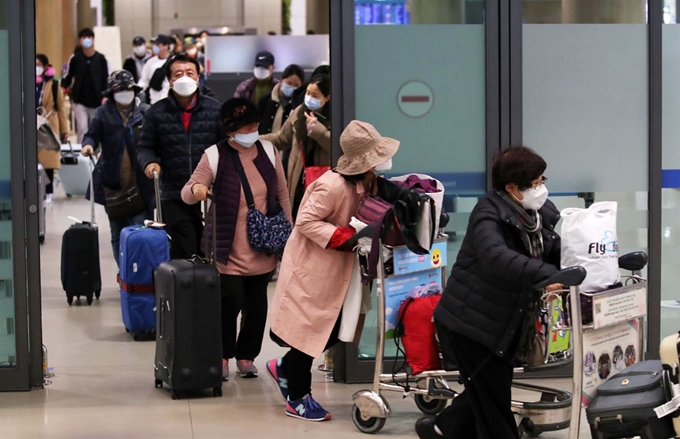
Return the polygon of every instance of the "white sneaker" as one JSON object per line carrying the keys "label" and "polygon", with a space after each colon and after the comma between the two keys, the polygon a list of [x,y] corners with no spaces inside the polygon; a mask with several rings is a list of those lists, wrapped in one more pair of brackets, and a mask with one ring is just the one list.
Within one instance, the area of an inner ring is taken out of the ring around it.
{"label": "white sneaker", "polygon": [[53,201],[53,194],[46,194],[45,201],[46,204],[51,204]]}

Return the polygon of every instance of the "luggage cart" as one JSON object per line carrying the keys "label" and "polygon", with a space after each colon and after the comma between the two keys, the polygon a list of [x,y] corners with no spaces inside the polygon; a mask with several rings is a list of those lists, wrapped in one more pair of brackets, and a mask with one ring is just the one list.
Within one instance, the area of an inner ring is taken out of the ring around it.
{"label": "luggage cart", "polygon": [[[562,291],[569,299],[566,312],[573,309],[570,321],[577,323],[568,327],[562,327],[561,331],[570,332],[570,346],[573,350],[573,357],[547,364],[548,355],[546,351],[546,364],[542,366],[516,368],[515,372],[535,372],[560,367],[573,361],[574,368],[572,392],[513,381],[514,388],[537,393],[540,397],[534,401],[512,401],[511,405],[521,435],[537,436],[544,432],[570,428],[569,439],[578,439],[581,413],[580,396],[575,404],[572,395],[581,395],[583,388],[583,331],[593,330],[592,325],[584,327],[581,323],[581,294],[602,300],[646,288],[646,281],[640,277],[640,272],[646,264],[647,258],[646,254],[639,252],[620,257],[619,265],[633,274],[627,278],[632,285],[599,293],[581,293],[578,287],[585,278],[587,272],[581,267],[572,267],[561,271],[536,288],[542,289],[551,284],[559,283],[570,289]],[[458,392],[450,387],[449,381],[459,381],[459,372],[445,370],[427,371],[412,377],[406,373],[392,374],[382,373],[385,356],[386,328],[386,306],[385,281],[398,274],[398,267],[391,276],[386,276],[384,254],[379,255],[377,295],[378,299],[378,322],[376,359],[372,389],[361,390],[354,394],[351,416],[356,428],[363,433],[374,434],[381,430],[391,415],[391,407],[381,392],[389,391],[413,396],[418,409],[426,415],[435,415],[443,411],[449,401],[457,396]],[[553,323],[550,317],[546,336],[549,341],[553,331]],[[442,289],[445,282],[445,263],[442,269]],[[640,325],[639,341],[641,350],[643,336]],[[440,235],[437,241],[446,240],[446,235]],[[404,388],[410,382],[415,382],[416,386]],[[395,247],[395,253],[403,250],[399,247]],[[554,308],[552,301],[549,309]]]}

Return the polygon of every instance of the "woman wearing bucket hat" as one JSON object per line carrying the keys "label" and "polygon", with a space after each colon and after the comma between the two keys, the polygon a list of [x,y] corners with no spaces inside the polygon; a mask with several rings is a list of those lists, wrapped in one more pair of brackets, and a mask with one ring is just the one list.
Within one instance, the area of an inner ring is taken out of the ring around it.
{"label": "woman wearing bucket hat", "polygon": [[[146,219],[151,219],[155,203],[153,183],[144,176],[143,170],[137,164],[136,156],[141,126],[149,105],[140,103],[136,96],[142,91],[140,87],[135,84],[133,74],[124,70],[112,72],[107,82],[107,88],[102,95],[108,100],[97,109],[83,140],[82,155],[91,156],[97,147],[101,147],[101,155],[94,172],[94,185],[95,201],[105,206],[110,220],[111,242],[115,259],[118,263],[120,233],[123,228],[131,225],[140,224]],[[131,202],[120,203],[121,196]]]}
{"label": "woman wearing bucket hat", "polygon": [[[259,212],[273,216],[283,211],[289,223],[291,218],[286,181],[280,157],[271,143],[258,140],[258,130],[260,119],[254,104],[245,98],[233,98],[223,104],[220,110],[220,118],[225,139],[206,150],[192,176],[183,188],[181,194],[182,200],[188,204],[195,204],[206,199],[211,190],[214,196],[217,222],[216,239],[216,258],[220,275],[221,292],[223,363],[223,380],[229,379],[229,359],[235,358],[239,375],[244,378],[257,377],[258,371],[253,362],[261,350],[267,315],[267,289],[272,272],[276,269],[279,255],[256,251],[252,244],[248,228],[251,224],[251,205]],[[210,255],[210,244],[212,240],[213,226],[209,221],[203,233],[202,247],[205,254]],[[237,338],[237,319],[241,313],[240,331]],[[247,187],[253,193],[246,196]]]}
{"label": "woman wearing bucket hat", "polygon": [[335,172],[327,172],[309,186],[302,200],[295,227],[286,248],[270,317],[272,339],[280,345],[292,348],[285,356],[267,362],[267,371],[275,381],[286,402],[286,415],[310,421],[328,421],[332,416],[311,397],[311,368],[313,360],[329,347],[337,343],[341,310],[349,285],[355,257],[350,243],[356,231],[348,225],[358,209],[360,198],[376,177],[375,168],[391,160],[398,149],[399,141],[381,136],[369,123],[352,121],[341,135],[340,142],[344,155],[340,158]]}

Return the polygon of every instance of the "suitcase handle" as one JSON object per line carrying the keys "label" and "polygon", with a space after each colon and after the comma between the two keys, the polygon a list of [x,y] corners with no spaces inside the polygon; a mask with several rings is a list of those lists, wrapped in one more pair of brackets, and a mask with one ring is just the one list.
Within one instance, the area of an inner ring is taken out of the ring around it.
{"label": "suitcase handle", "polygon": [[155,221],[159,223],[163,222],[162,208],[161,203],[160,184],[159,177],[159,173],[155,170],[153,170],[154,183],[156,203],[156,217]]}
{"label": "suitcase handle", "polygon": [[209,211],[208,200],[210,201],[210,210],[212,210],[212,227],[211,246],[212,254],[208,258],[216,268],[217,267],[216,252],[216,209],[217,203],[216,205],[215,199],[212,193],[208,193],[204,208],[206,215],[207,215]]}
{"label": "suitcase handle", "polygon": [[[91,215],[91,223],[93,227],[96,225],[95,220],[95,203],[94,180],[94,173],[96,168],[96,164],[92,155],[90,154],[89,159],[92,166],[92,171],[90,174],[90,193]],[[70,148],[71,146],[69,141]],[[72,147],[71,150],[72,152]]]}

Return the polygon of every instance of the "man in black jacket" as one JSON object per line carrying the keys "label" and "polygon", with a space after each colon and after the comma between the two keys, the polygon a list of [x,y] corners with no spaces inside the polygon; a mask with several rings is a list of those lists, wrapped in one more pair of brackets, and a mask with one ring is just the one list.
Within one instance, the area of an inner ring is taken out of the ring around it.
{"label": "man in black jacket", "polygon": [[[456,438],[519,439],[517,425],[511,410],[511,387],[515,357],[519,353],[526,354],[528,346],[533,344],[536,333],[536,320],[542,303],[540,294],[533,286],[548,279],[560,269],[560,238],[554,230],[560,214],[548,199],[543,174],[547,163],[538,155],[526,147],[513,147],[503,152],[496,158],[492,170],[493,190],[476,205],[471,214],[466,235],[443,294],[434,314],[442,342],[442,352],[452,352],[466,389],[440,416],[422,418],[415,426],[420,439]],[[545,289],[550,292],[560,289],[561,285],[550,285]]]}
{"label": "man in black jacket", "polygon": [[146,45],[146,41],[142,36],[138,36],[133,39],[133,53],[125,61],[123,65],[123,69],[131,73],[133,76],[135,82],[139,82],[144,65],[151,58],[151,54]]}
{"label": "man in black jacket", "polygon": [[64,88],[71,88],[71,99],[76,120],[76,127],[78,143],[82,143],[83,138],[88,130],[90,122],[94,116],[96,110],[103,102],[102,93],[107,89],[108,69],[108,64],[105,56],[94,49],[94,32],[88,28],[84,28],[79,33],[80,50],[76,51],[70,60],[67,72],[61,83]]}
{"label": "man in black jacket", "polygon": [[176,259],[189,258],[196,254],[200,254],[200,241],[203,227],[200,204],[188,205],[181,200],[180,193],[182,188],[191,176],[206,149],[221,140],[221,126],[219,118],[220,102],[205,95],[198,89],[199,66],[196,60],[185,55],[175,55],[166,65],[166,75],[171,87],[168,97],[159,101],[148,110],[142,130],[137,156],[140,165],[148,178],[154,178],[154,172],[160,173],[161,179],[163,219],[171,239],[171,258]]}

